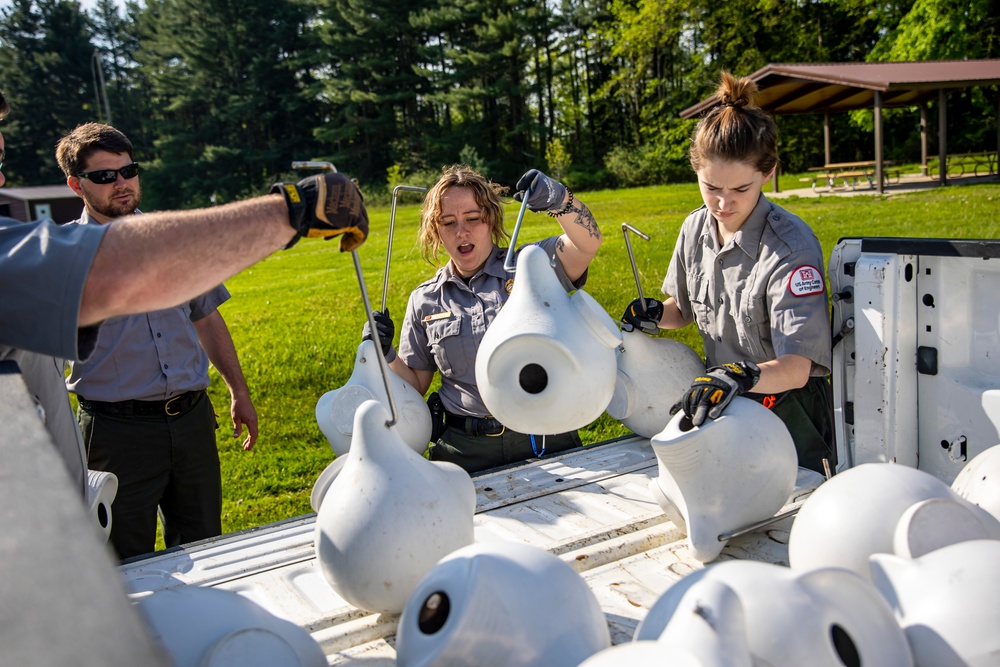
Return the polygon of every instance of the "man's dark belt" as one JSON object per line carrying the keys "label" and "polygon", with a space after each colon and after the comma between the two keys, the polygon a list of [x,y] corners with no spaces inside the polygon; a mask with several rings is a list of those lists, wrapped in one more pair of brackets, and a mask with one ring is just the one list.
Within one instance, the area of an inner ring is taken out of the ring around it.
{"label": "man's dark belt", "polygon": [[190,410],[205,392],[204,390],[186,392],[162,401],[152,401],[128,400],[115,402],[91,401],[84,398],[79,398],[79,404],[84,410],[95,413],[124,417],[139,416],[178,416]]}
{"label": "man's dark belt", "polygon": [[449,412],[445,412],[445,422],[447,426],[462,430],[468,435],[473,437],[486,436],[497,436],[502,435],[505,430],[505,426],[495,419],[488,417],[482,418],[461,416],[453,414]]}

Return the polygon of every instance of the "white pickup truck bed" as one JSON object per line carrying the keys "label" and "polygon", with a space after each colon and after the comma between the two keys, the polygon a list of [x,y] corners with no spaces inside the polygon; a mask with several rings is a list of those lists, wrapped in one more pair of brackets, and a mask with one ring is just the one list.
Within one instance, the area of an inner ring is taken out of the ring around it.
{"label": "white pickup truck bed", "polygon": [[[631,436],[474,477],[478,501],[474,536],[477,541],[505,539],[532,544],[558,555],[584,577],[604,609],[615,644],[629,641],[644,614],[670,584],[703,565],[689,556],[683,533],[670,522],[650,496],[647,483],[658,474],[657,462],[648,440]],[[169,587],[189,585],[218,587],[239,592],[275,614],[308,629],[327,653],[330,665],[345,664],[363,656],[367,664],[394,664],[394,636],[399,616],[367,613],[344,602],[328,585],[317,566],[313,547],[315,514],[189,546],[119,566],[133,599]],[[740,558],[787,564],[787,538],[791,519],[784,520],[730,541],[719,558]],[[797,506],[812,489],[817,476],[804,470],[789,503]]]}

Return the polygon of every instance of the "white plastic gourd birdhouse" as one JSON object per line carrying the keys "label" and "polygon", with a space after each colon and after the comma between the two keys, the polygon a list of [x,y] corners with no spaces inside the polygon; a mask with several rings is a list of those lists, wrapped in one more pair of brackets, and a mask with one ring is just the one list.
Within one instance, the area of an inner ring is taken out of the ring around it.
{"label": "white plastic gourd birdhouse", "polygon": [[592,297],[581,290],[568,294],[560,282],[545,251],[536,246],[527,246],[519,253],[515,282],[511,296],[485,334],[477,354],[476,373],[478,389],[490,414],[512,430],[534,434],[555,434],[581,428],[599,417],[608,405],[614,390],[616,369],[616,349],[622,340],[618,327]]}
{"label": "white plastic gourd birdhouse", "polygon": [[[886,667],[909,667],[913,662],[908,643],[890,607],[870,582],[847,570],[830,568],[802,572],[769,563],[734,560],[719,562],[687,576],[669,588],[651,608],[636,630],[635,641],[656,640],[665,644],[685,644],[691,640],[672,626],[677,622],[690,627],[690,612],[696,600],[705,599],[707,606],[702,608],[706,617],[715,620],[721,612],[735,625],[733,605],[737,602],[742,609],[746,643],[754,665],[808,665],[812,667],[860,667],[865,664]],[[711,581],[732,589],[736,600],[715,590],[701,591]],[[711,639],[703,632],[700,639]]]}
{"label": "white plastic gourd birdhouse", "polygon": [[355,419],[353,444],[344,464],[325,492],[316,520],[315,547],[321,572],[334,591],[351,604],[368,611],[399,613],[419,581],[442,557],[473,542],[474,486],[467,472],[452,463],[428,461],[406,445],[394,427],[387,426],[390,414],[378,401],[370,400],[359,406]]}
{"label": "white plastic gourd birdhouse", "polygon": [[752,661],[747,638],[746,620],[740,598],[732,588],[720,581],[704,580],[693,591],[689,590],[681,598],[673,612],[671,620],[657,639],[657,643],[672,650],[683,650],[696,655],[702,667],[751,667]]}
{"label": "white plastic gourd birdhouse", "polygon": [[[603,650],[581,663],[579,667],[659,667],[666,665],[673,667],[711,667],[710,663],[706,663],[690,652],[665,646],[659,642],[645,640],[641,641],[619,644]],[[738,662],[734,667],[741,667]]]}
{"label": "white plastic gourd birdhouse", "polygon": [[954,480],[951,487],[958,495],[988,512],[1000,521],[1000,445],[995,445],[977,455],[963,467]]}
{"label": "white plastic gourd birdhouse", "polygon": [[719,539],[721,535],[771,517],[786,504],[795,484],[798,468],[796,451],[791,437],[783,422],[769,410],[751,399],[736,397],[718,419],[706,419],[699,428],[681,411],[674,416],[663,431],[652,438],[651,443],[659,465],[659,476],[650,482],[650,490],[664,511],[679,528],[686,528],[692,555],[701,562],[711,561],[720,554],[726,542]]}
{"label": "white plastic gourd birdhouse", "polygon": [[[869,556],[878,553],[895,553],[897,530],[901,530],[900,544],[921,554],[932,545],[943,545],[978,535],[966,531],[970,524],[951,523],[957,511],[970,516],[985,531],[993,530],[996,520],[985,511],[963,499],[946,484],[928,473],[904,465],[888,463],[867,463],[845,470],[824,483],[805,501],[792,526],[789,537],[789,563],[795,569],[811,569],[825,567],[841,567],[853,570],[865,578],[870,577]],[[948,504],[924,504],[907,515],[911,507],[931,499],[944,499]],[[905,515],[904,527],[898,528]]]}
{"label": "white plastic gourd birdhouse", "polygon": [[430,667],[434,665],[517,665],[521,667],[575,667],[588,657],[610,646],[610,630],[596,597],[578,573],[553,554],[533,546],[507,541],[475,543],[453,553],[436,565],[414,590],[401,616],[396,638],[397,664],[401,667]]}
{"label": "white plastic gourd birdhouse", "polygon": [[724,583],[710,579],[701,581],[681,598],[662,633],[656,640],[644,639],[606,649],[586,661],[581,667],[617,667],[621,665],[632,667],[658,667],[665,665],[676,667],[752,667],[753,663],[746,637],[746,622],[738,595]]}
{"label": "white plastic gourd birdhouse", "polygon": [[873,580],[876,587],[892,607],[910,645],[917,667],[961,667],[998,664],[1000,651],[1000,540],[974,540],[953,544],[912,560],[886,554],[874,554],[870,559]]}
{"label": "white plastic gourd birdhouse", "polygon": [[235,592],[217,588],[183,586],[159,591],[137,601],[136,606],[147,622],[152,634],[168,652],[175,667],[324,667],[328,662],[321,647],[306,630],[267,611],[251,600]]}
{"label": "white plastic gourd birdhouse", "polygon": [[88,513],[97,529],[100,539],[105,542],[109,539],[113,523],[112,505],[118,491],[118,479],[115,474],[103,471],[87,470],[86,504]]}
{"label": "white plastic gourd birdhouse", "polygon": [[1000,523],[991,515],[962,499],[940,498],[931,498],[917,503],[906,510],[897,523],[893,537],[893,554],[906,558],[917,558],[943,547],[966,541],[984,539],[1000,539]]}
{"label": "white plastic gourd birdhouse", "polygon": [[[351,447],[355,414],[360,405],[367,400],[376,400],[388,407],[388,401],[378,359],[378,352],[373,341],[365,339],[358,348],[353,371],[348,381],[338,389],[327,392],[318,401],[316,407],[316,418],[320,428],[337,456],[345,455]],[[432,425],[430,413],[423,398],[409,383],[390,371],[388,377],[398,414],[398,434],[408,446],[419,454],[423,454],[429,443]]]}
{"label": "white plastic gourd birdhouse", "polygon": [[650,438],[663,430],[671,418],[669,410],[689,387],[694,378],[705,371],[705,366],[698,354],[687,345],[668,338],[655,338],[636,330],[622,333],[622,343],[620,352],[617,357],[617,377],[613,394],[607,409],[609,415],[640,436]]}
{"label": "white plastic gourd birdhouse", "polygon": [[327,490],[342,470],[347,461],[348,455],[339,456],[324,469],[317,478],[313,485],[310,496],[310,505],[315,512],[319,512],[322,502]]}

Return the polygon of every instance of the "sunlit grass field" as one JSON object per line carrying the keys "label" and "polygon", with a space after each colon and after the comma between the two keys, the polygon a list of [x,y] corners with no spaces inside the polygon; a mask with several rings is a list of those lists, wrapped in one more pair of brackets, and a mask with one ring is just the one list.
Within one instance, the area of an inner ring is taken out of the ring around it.
{"label": "sunlit grass field", "polygon": [[[278,253],[225,283],[234,297],[220,309],[234,338],[260,419],[260,438],[253,452],[244,452],[231,434],[226,387],[213,368],[211,395],[221,422],[218,437],[222,459],[224,496],[223,527],[228,533],[311,512],[308,495],[317,476],[334,457],[314,418],[314,407],[321,394],[344,385],[351,373],[364,319],[361,294],[350,254],[339,253],[337,243],[304,240],[291,250]],[[817,233],[827,258],[839,238],[853,236],[886,236],[1000,238],[1000,183],[982,185],[950,187],[891,197],[861,196],[781,199],[778,203],[806,220]],[[620,225],[625,221],[651,236],[650,242],[631,236],[644,294],[661,298],[660,288],[682,219],[702,203],[696,185],[686,184],[578,194],[594,213],[606,239],[591,268],[586,289],[616,320],[637,292]],[[419,213],[419,194],[403,193],[397,210],[386,302],[399,327],[410,290],[435,270],[420,258],[415,239]],[[380,308],[385,276],[390,209],[370,208],[371,235],[359,254],[372,307]],[[560,232],[557,224],[544,214],[527,214],[517,243],[534,241]],[[627,433],[623,427],[605,416],[580,434],[586,444]],[[701,352],[701,343],[694,326],[668,334]],[[794,174],[782,178],[782,188],[802,187]],[[518,210],[513,203],[508,207],[508,229],[512,231]]]}

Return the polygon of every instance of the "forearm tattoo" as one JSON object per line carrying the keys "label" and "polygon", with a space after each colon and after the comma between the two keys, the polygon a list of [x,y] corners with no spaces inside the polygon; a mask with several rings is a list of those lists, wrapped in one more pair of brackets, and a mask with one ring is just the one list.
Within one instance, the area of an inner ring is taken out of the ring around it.
{"label": "forearm tattoo", "polygon": [[575,201],[571,207],[569,213],[575,214],[574,222],[587,230],[588,234],[593,238],[602,239],[602,234],[592,214],[587,206],[579,201]]}

